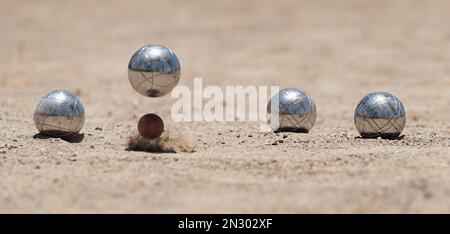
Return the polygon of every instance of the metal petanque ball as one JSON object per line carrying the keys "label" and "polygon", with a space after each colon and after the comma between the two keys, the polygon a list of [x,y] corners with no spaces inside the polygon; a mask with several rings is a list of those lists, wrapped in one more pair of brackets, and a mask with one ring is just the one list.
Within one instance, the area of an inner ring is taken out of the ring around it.
{"label": "metal petanque ball", "polygon": [[169,93],[176,86],[180,79],[181,67],[178,59],[174,52],[167,48],[161,45],[146,45],[137,51],[131,58],[128,67],[128,77],[131,84],[136,91],[141,94],[148,97],[159,97]]}
{"label": "metal petanque ball", "polygon": [[34,114],[34,121],[37,128],[40,133],[58,137],[68,136],[78,132],[83,128],[85,117],[85,111],[82,102],[74,95],[70,92],[62,90],[57,90],[50,92],[43,96],[37,105]]}
{"label": "metal petanque ball", "polygon": [[288,89],[283,89],[270,100],[267,107],[268,117],[268,122],[274,132],[287,131],[308,133],[314,125],[316,120],[316,107],[314,102],[310,96],[304,91],[294,88],[286,88]]}
{"label": "metal petanque ball", "polygon": [[354,114],[355,124],[358,131],[363,138],[375,138],[379,137],[384,138],[396,138],[400,135],[406,124],[406,118],[404,106],[398,98],[391,94],[386,92],[373,92],[364,97],[360,102],[357,107]]}

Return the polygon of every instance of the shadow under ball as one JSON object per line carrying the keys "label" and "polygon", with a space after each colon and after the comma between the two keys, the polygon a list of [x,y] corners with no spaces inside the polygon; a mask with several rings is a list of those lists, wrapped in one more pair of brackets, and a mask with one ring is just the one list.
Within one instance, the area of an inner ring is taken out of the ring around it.
{"label": "shadow under ball", "polygon": [[141,117],[138,123],[138,130],[141,136],[148,139],[155,139],[160,137],[164,131],[164,125],[163,121],[158,115],[151,113],[145,115]]}
{"label": "shadow under ball", "polygon": [[405,108],[399,99],[390,93],[384,92],[373,92],[364,97],[360,102],[357,107],[354,115],[355,125],[358,131],[363,138],[375,138],[379,137],[388,139],[391,138],[395,138],[399,137],[406,124],[406,119]]}
{"label": "shadow under ball", "polygon": [[60,90],[54,90],[44,95],[40,100],[36,107],[33,118],[34,118],[35,125],[39,132],[43,134],[58,137],[62,137],[71,135],[79,132],[83,127],[85,119],[85,110],[82,103],[75,95],[68,91]]}
{"label": "shadow under ball", "polygon": [[128,67],[128,77],[131,84],[136,91],[141,94],[148,97],[159,97],[170,93],[174,87],[178,84],[180,78],[181,70],[180,62],[174,52],[167,48],[161,45],[146,45],[137,51],[131,58]]}

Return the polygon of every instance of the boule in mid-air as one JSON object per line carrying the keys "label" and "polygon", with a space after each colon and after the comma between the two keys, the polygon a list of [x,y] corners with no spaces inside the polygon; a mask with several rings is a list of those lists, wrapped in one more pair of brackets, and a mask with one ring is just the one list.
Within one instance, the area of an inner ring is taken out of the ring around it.
{"label": "boule in mid-air", "polygon": [[131,84],[136,91],[141,94],[148,97],[159,97],[170,93],[174,87],[178,84],[180,78],[181,70],[180,62],[174,52],[167,48],[161,45],[146,45],[137,51],[131,58],[128,67],[128,77]]}

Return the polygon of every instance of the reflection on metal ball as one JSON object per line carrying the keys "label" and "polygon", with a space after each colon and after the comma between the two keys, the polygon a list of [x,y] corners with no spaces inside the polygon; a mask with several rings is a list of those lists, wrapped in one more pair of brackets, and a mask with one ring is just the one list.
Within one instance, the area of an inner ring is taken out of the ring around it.
{"label": "reflection on metal ball", "polygon": [[148,97],[159,97],[170,93],[180,80],[181,67],[178,58],[171,50],[161,45],[146,45],[140,49],[131,57],[128,68],[128,77],[131,84],[136,91],[141,94]]}
{"label": "reflection on metal ball", "polygon": [[268,119],[269,124],[274,131],[284,131],[301,132],[308,133],[314,125],[316,120],[316,107],[314,102],[310,96],[304,91],[294,88],[286,88],[288,89],[283,89],[270,100],[267,107]]}
{"label": "reflection on metal ball", "polygon": [[406,122],[405,108],[399,99],[393,95],[386,92],[373,92],[364,97],[360,102],[357,107],[354,114],[355,124],[356,127],[361,136],[365,138],[375,138],[379,137],[384,138],[397,138],[401,133],[405,126]]}
{"label": "reflection on metal ball", "polygon": [[70,92],[62,90],[57,90],[50,92],[43,96],[37,105],[34,114],[34,121],[37,128],[40,133],[58,137],[68,136],[78,132],[83,128],[85,117],[85,111],[82,102],[74,95]]}

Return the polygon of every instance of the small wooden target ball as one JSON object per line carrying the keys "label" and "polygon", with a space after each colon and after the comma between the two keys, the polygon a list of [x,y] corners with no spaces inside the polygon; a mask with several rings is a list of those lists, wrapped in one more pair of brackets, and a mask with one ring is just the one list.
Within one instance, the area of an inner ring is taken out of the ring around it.
{"label": "small wooden target ball", "polygon": [[154,139],[159,138],[162,134],[164,130],[164,125],[163,121],[158,115],[151,113],[145,115],[141,117],[138,123],[138,130],[141,136],[148,139]]}

